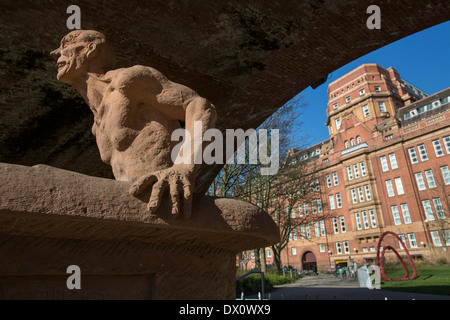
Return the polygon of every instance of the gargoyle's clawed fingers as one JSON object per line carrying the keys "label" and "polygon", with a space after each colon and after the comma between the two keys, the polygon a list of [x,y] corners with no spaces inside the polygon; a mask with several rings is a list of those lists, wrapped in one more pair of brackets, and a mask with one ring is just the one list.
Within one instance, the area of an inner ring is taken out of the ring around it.
{"label": "gargoyle's clawed fingers", "polygon": [[142,193],[146,190],[151,188],[153,184],[157,182],[158,178],[154,174],[150,174],[141,178],[135,183],[133,185],[130,189],[129,193],[133,196],[137,196]]}

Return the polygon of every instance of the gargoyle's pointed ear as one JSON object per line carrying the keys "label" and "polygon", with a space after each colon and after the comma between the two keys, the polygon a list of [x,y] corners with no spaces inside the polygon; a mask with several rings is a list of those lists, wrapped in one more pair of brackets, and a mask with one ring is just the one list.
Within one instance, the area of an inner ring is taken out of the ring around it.
{"label": "gargoyle's pointed ear", "polygon": [[59,48],[56,49],[50,52],[50,56],[54,58],[54,59],[58,59],[60,55],[61,49]]}

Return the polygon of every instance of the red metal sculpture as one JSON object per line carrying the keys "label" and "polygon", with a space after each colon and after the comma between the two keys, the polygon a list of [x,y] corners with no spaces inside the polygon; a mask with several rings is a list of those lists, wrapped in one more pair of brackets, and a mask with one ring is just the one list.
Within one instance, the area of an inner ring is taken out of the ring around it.
{"label": "red metal sculpture", "polygon": [[[383,233],[378,242],[377,249],[377,264],[380,269],[381,279],[387,281],[401,281],[412,280],[417,277],[417,271],[411,256],[408,250],[403,242],[399,236],[393,232],[389,231]],[[384,257],[386,250],[390,250],[389,249],[393,251],[396,255],[402,264],[405,271],[405,276],[401,278],[390,278],[385,275],[384,268]],[[413,269],[413,275],[409,278],[409,271],[405,263],[397,251],[391,246],[384,246],[381,252],[381,258],[380,255],[380,251],[381,243],[383,239],[387,234],[391,234],[398,239],[405,251]]]}

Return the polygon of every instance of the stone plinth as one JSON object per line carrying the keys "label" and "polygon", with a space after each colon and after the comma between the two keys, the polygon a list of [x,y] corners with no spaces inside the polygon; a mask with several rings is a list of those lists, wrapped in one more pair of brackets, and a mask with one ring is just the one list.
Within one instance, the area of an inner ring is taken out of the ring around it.
{"label": "stone plinth", "polygon": [[[148,194],[139,199],[128,194],[130,183],[93,177],[46,166],[27,167],[0,163],[0,298],[5,299],[235,299],[235,258],[237,253],[244,250],[268,246],[279,241],[279,233],[273,221],[266,213],[255,206],[242,201],[197,195],[194,199],[193,216],[189,219],[172,215],[166,198],[155,216],[147,211]],[[69,265],[78,265],[81,271],[81,289],[69,290],[65,284],[69,276],[66,272]]]}

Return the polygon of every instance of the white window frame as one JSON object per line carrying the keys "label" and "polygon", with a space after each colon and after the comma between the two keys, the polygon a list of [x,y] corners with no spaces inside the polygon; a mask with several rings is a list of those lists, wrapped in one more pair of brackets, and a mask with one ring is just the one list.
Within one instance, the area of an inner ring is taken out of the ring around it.
{"label": "white window frame", "polygon": [[380,156],[380,161],[383,173],[384,172],[390,171],[389,170],[389,168],[386,156],[382,156],[381,158]]}
{"label": "white window frame", "polygon": [[394,206],[391,206],[391,211],[393,216],[394,224],[397,225],[401,225],[401,221],[400,214],[396,205],[392,205]]}
{"label": "white window frame", "polygon": [[350,252],[348,241],[343,241],[344,254],[349,254]]}
{"label": "white window frame", "polygon": [[355,180],[356,179],[360,178],[359,167],[358,169],[358,164],[354,164],[353,167],[354,172],[355,176]]}
{"label": "white window frame", "polygon": [[331,174],[326,174],[327,187],[329,188],[333,187],[332,186]]}
{"label": "white window frame", "polygon": [[345,219],[344,216],[339,216],[339,224],[341,229],[341,233],[346,233]]}
{"label": "white window frame", "polygon": [[440,238],[439,231],[435,230],[436,231],[430,231],[431,238],[434,246],[439,247],[443,246]]}
{"label": "white window frame", "polygon": [[333,172],[332,175],[333,180],[333,184],[334,186],[338,186],[339,184],[337,172]]}
{"label": "white window frame", "polygon": [[341,253],[342,255],[342,246],[340,242],[336,242],[336,254],[340,255]]}
{"label": "white window frame", "polygon": [[421,161],[427,161],[429,159],[427,153],[426,148],[424,144],[422,144],[417,146],[419,154]]}
{"label": "white window frame", "polygon": [[338,220],[335,216],[333,219],[332,217],[333,228],[334,234],[339,234],[339,229]]}
{"label": "white window frame", "polygon": [[424,171],[428,186],[428,188],[435,188],[436,186],[436,184],[432,170],[433,169],[429,169]]}
{"label": "white window frame", "polygon": [[370,189],[369,185],[367,184],[368,185],[364,185],[365,194],[366,196],[366,200],[368,201],[372,200]]}
{"label": "white window frame", "polygon": [[383,101],[379,101],[381,102],[378,102],[380,112],[387,112],[386,109],[385,102]]}
{"label": "white window frame", "polygon": [[361,211],[362,216],[363,224],[364,229],[369,229],[370,227],[369,222],[369,218],[367,214],[367,212],[368,211],[365,210]]}
{"label": "white window frame", "polygon": [[386,180],[385,182],[388,195],[388,197],[394,197],[395,195],[395,194],[392,182],[391,180]]}
{"label": "white window frame", "polygon": [[415,239],[415,235],[414,233],[410,233],[406,235],[408,235],[408,237],[410,248],[415,248],[419,247],[417,245],[416,237]]}
{"label": "white window frame", "polygon": [[425,179],[424,181],[423,176],[421,172],[417,172],[416,174],[415,172],[415,177],[418,188],[419,191],[426,190]]}
{"label": "white window frame", "polygon": [[405,224],[410,224],[412,223],[408,207],[406,203],[400,205],[403,217],[403,218]]}
{"label": "white window frame", "polygon": [[368,105],[365,105],[362,107],[363,115],[365,118],[370,116],[370,110]]}
{"label": "white window frame", "polygon": [[332,194],[328,196],[329,198],[329,202],[330,210],[335,210],[336,208],[334,199],[334,195]]}
{"label": "white window frame", "polygon": [[422,200],[422,204],[426,218],[426,220],[431,221],[435,220],[434,214],[432,208],[430,200],[426,199],[424,200]]}
{"label": "white window frame", "polygon": [[415,164],[419,162],[418,157],[416,151],[414,147],[410,148],[409,147],[408,151],[410,158],[412,164]]}
{"label": "white window frame", "polygon": [[401,179],[400,177],[396,177],[398,178],[394,178],[394,180],[397,192],[397,195],[403,195],[404,193],[404,191]]}
{"label": "white window frame", "polygon": [[353,180],[353,174],[351,166],[348,166],[346,167],[347,171],[348,179],[349,181]]}
{"label": "white window frame", "polygon": [[377,225],[375,211],[373,209],[369,209],[369,215],[371,223],[371,227],[373,228],[377,228]]}
{"label": "white window frame", "polygon": [[445,166],[440,167],[441,172],[443,179],[444,184],[446,185],[450,185],[450,173],[449,166],[447,165]]}
{"label": "white window frame", "polygon": [[364,196],[363,190],[362,186],[358,186],[357,189],[359,199],[359,203],[360,201],[361,203],[365,201]]}
{"label": "white window frame", "polygon": [[357,201],[357,197],[355,188],[353,188],[349,191],[351,191],[352,201],[353,204],[355,204],[359,201]]}
{"label": "white window frame", "polygon": [[432,142],[436,157],[440,157],[444,156],[444,151],[442,147],[439,139],[435,139],[437,140],[433,140]]}
{"label": "white window frame", "polygon": [[432,199],[436,214],[439,220],[440,219],[445,219],[445,211],[442,204],[441,200],[438,196],[438,198],[434,198]]}
{"label": "white window frame", "polygon": [[340,193],[336,193],[335,195],[336,199],[336,207],[338,208],[342,208],[342,201]]}
{"label": "white window frame", "polygon": [[389,157],[391,168],[392,169],[397,169],[398,167],[397,161],[396,158],[395,153],[392,153],[388,155]]}
{"label": "white window frame", "polygon": [[445,136],[447,137],[443,137],[444,146],[446,150],[447,154],[450,154],[450,136]]}
{"label": "white window frame", "polygon": [[362,176],[366,176],[367,174],[366,168],[365,166],[365,162],[363,161],[364,162],[360,162],[360,167]]}
{"label": "white window frame", "polygon": [[319,222],[320,232],[321,236],[325,236],[326,234],[325,224],[324,220],[320,220]]}
{"label": "white window frame", "polygon": [[359,212],[355,212],[355,218],[357,230],[362,230],[361,216]]}

